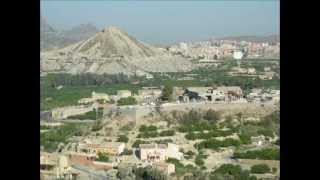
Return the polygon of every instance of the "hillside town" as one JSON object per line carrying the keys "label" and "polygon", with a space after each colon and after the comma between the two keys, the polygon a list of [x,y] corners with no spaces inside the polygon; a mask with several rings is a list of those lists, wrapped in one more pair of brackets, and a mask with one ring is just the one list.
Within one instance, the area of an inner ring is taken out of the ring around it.
{"label": "hillside town", "polygon": [[227,58],[231,58],[234,54],[236,52],[243,54],[244,57],[249,59],[264,58],[279,58],[280,46],[280,42],[253,42],[230,40],[213,40],[207,41],[203,41],[190,43],[186,43],[182,42],[176,45],[174,45],[168,48],[168,51],[173,54],[179,54],[183,56],[188,58],[208,60],[218,60]]}
{"label": "hillside town", "polygon": [[[102,110],[101,118],[94,120],[104,124],[98,132],[86,132],[85,135],[71,137],[67,144],[62,143],[54,153],[43,152],[40,157],[41,163],[41,173],[43,177],[74,178],[85,179],[89,177],[119,179],[119,167],[132,168],[144,168],[149,167],[158,171],[164,176],[171,177],[176,173],[177,160],[187,166],[196,166],[191,158],[187,158],[191,154],[197,154],[201,152],[195,148],[193,143],[189,144],[187,136],[180,133],[174,133],[173,127],[168,129],[168,122],[162,119],[164,113],[169,114],[173,112],[188,111],[187,109],[202,111],[213,109],[217,111],[234,111],[238,108],[242,111],[246,109],[256,110],[260,108],[273,112],[278,107],[280,100],[280,91],[271,89],[254,89],[245,96],[243,90],[238,86],[196,87],[173,87],[170,101],[161,101],[166,87],[143,87],[136,93],[126,90],[120,90],[114,95],[92,92],[90,97],[83,98],[78,100],[78,105],[53,109],[42,113],[40,122],[42,127],[50,127],[47,131],[63,125],[65,123],[76,121],[73,117],[80,119],[81,115]],[[234,148],[208,152],[216,154],[211,157],[219,159],[205,161],[206,169],[214,169],[222,163],[240,164],[246,168],[247,164],[233,159]],[[277,135],[270,137],[263,135],[251,137],[251,145],[253,149],[272,146],[280,139]],[[148,126],[154,128],[157,132],[162,129],[161,133],[169,135],[151,138],[154,141],[144,141],[154,134],[146,138],[133,135],[138,132],[148,132]],[[125,135],[119,130],[107,131],[120,124],[132,129],[132,134]],[[260,163],[271,163],[273,167],[279,169],[279,162],[267,160],[256,161]],[[133,98],[135,103],[121,104],[120,100]],[[232,133],[226,137],[238,139],[239,134]],[[268,174],[264,176],[276,179],[277,175]],[[247,117],[248,122],[255,121],[253,117]],[[83,123],[91,120],[77,120]],[[139,127],[135,133],[133,129]],[[105,135],[97,133],[102,131]],[[163,140],[166,136],[170,137]]]}
{"label": "hillside town", "polygon": [[[107,5],[96,11],[90,6],[85,5],[89,13],[99,13],[99,28],[90,23],[72,27],[78,20],[61,29],[52,26],[46,18],[51,13],[42,13],[40,20],[40,93],[40,180],[280,180],[280,37],[278,31],[262,32],[247,31],[251,28],[246,26],[238,29],[228,24],[231,16],[227,14],[223,17],[217,16],[213,23],[209,14],[216,11],[205,11],[204,1],[197,12],[190,8],[183,8],[182,12],[194,13],[186,20],[186,14],[174,18],[171,13],[178,14],[177,10],[173,11],[169,8],[162,11],[160,5],[154,12],[148,9],[148,14],[157,13],[169,15],[170,19],[160,21],[160,16],[155,20],[147,15],[153,22],[143,26],[144,22],[125,22],[134,18],[113,6],[109,10]],[[235,15],[237,27],[250,22],[247,16],[245,21]],[[199,17],[206,22],[206,26],[192,22],[193,17]],[[115,21],[107,13],[118,14]],[[140,18],[145,18],[141,8],[138,13]],[[165,25],[169,27],[170,32],[166,32]],[[81,11],[80,16],[89,15]],[[61,20],[73,19],[67,16]],[[239,35],[250,34],[250,36],[230,36]],[[263,29],[261,22],[258,28]],[[253,34],[264,34],[257,37]],[[160,43],[160,39],[168,42]]]}

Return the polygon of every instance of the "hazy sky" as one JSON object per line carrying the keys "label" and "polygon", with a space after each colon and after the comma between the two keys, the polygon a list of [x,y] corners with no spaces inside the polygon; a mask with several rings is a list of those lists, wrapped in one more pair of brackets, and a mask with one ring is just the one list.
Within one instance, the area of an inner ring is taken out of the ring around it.
{"label": "hazy sky", "polygon": [[149,2],[145,1],[122,1],[118,2],[114,1],[75,1],[69,0],[61,1],[45,0],[41,2],[41,13],[53,27],[60,30],[67,29],[80,24],[90,22],[100,28],[112,25],[117,26],[121,28],[140,40],[151,43],[171,43],[181,41],[190,41],[207,39],[211,37],[246,35],[264,35],[279,34],[280,18],[280,5],[279,0],[241,1],[174,1],[153,1]]}

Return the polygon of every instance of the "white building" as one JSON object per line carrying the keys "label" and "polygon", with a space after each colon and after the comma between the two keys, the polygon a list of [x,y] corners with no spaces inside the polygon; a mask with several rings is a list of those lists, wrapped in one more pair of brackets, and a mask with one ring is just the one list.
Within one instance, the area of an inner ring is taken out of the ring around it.
{"label": "white building", "polygon": [[142,161],[153,162],[162,162],[169,158],[174,158],[180,160],[182,160],[183,156],[183,152],[179,152],[179,146],[175,144],[169,143],[167,144],[140,144],[140,158]]}
{"label": "white building", "polygon": [[132,96],[132,95],[131,91],[127,90],[118,90],[117,92],[117,96],[120,98],[126,98]]}

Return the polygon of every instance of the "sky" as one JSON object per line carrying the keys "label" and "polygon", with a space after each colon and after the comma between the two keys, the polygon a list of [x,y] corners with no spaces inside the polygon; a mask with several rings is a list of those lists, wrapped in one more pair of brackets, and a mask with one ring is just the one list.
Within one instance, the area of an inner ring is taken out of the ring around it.
{"label": "sky", "polygon": [[147,1],[106,1],[66,0],[62,1],[54,0],[41,0],[41,14],[47,21],[52,26],[56,29],[61,30],[69,29],[79,24],[92,23],[100,29],[110,26],[116,26],[124,30],[137,39],[154,44],[167,44],[184,41],[196,41],[208,39],[214,37],[236,36],[249,35],[270,35],[279,34],[280,30],[280,5],[279,0],[241,1],[221,1]]}

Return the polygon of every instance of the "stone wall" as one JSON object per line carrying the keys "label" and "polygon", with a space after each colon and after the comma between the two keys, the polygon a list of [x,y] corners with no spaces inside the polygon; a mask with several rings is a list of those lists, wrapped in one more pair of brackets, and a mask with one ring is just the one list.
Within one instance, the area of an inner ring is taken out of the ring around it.
{"label": "stone wall", "polygon": [[70,106],[66,107],[58,108],[52,110],[52,116],[53,120],[58,120],[65,119],[70,116],[76,115],[83,114],[85,113],[93,110],[93,107],[91,106]]}

